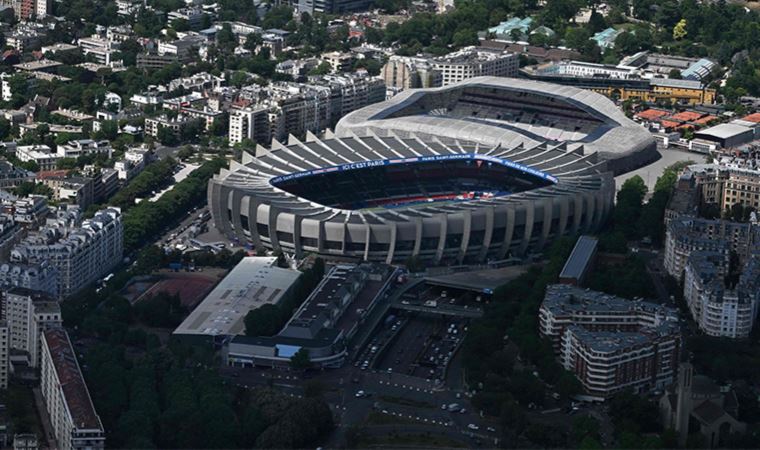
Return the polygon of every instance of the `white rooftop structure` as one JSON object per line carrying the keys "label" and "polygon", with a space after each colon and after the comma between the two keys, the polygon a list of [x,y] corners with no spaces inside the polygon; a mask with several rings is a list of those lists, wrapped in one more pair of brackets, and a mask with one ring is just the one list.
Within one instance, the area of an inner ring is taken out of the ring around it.
{"label": "white rooftop structure", "polygon": [[245,334],[244,318],[248,312],[268,304],[278,304],[302,274],[298,271],[276,267],[276,257],[246,257],[216,286],[174,332],[173,335],[194,335],[209,336]]}

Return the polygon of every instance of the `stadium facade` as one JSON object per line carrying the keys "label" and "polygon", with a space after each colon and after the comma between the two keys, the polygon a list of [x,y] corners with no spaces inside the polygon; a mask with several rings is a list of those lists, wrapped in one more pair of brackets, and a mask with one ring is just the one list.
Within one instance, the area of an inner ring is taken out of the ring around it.
{"label": "stadium facade", "polygon": [[[404,93],[383,104],[369,106],[343,118],[335,131],[319,138],[309,133],[303,141],[291,136],[287,145],[275,141],[271,149],[256,148],[256,157],[244,152],[242,162],[233,162],[209,182],[208,195],[215,226],[229,238],[248,245],[302,255],[313,252],[332,259],[370,260],[389,263],[401,262],[412,256],[437,264],[479,262],[538,252],[558,236],[593,231],[604,222],[612,207],[615,189],[611,164],[626,165],[647,160],[649,138],[601,95],[566,87],[502,78],[477,78],[453,86]],[[523,109],[531,111],[534,118],[516,117],[517,99],[507,104],[482,100],[505,93],[523,98]],[[542,115],[534,106],[540,91],[549,105]],[[427,95],[446,92],[447,105],[441,100],[418,102]],[[562,123],[548,112],[562,109]],[[466,100],[474,96],[481,99],[480,103]]]}

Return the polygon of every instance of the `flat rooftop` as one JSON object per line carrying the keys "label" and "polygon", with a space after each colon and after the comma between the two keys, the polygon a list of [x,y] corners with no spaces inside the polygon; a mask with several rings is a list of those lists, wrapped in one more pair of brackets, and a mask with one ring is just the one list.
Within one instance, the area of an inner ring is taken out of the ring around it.
{"label": "flat rooftop", "polygon": [[584,235],[579,237],[561,272],[559,276],[560,279],[578,279],[582,278],[589,265],[598,245],[598,239]]}
{"label": "flat rooftop", "polygon": [[61,62],[45,59],[41,59],[41,60],[22,63],[14,65],[14,67],[21,70],[32,71],[42,70],[57,67],[63,65]]}
{"label": "flat rooftop", "polygon": [[249,311],[267,304],[277,304],[301,275],[299,271],[276,267],[276,257],[246,257],[216,286],[174,332],[175,335],[204,335],[209,336],[242,334],[244,330],[244,318]]}

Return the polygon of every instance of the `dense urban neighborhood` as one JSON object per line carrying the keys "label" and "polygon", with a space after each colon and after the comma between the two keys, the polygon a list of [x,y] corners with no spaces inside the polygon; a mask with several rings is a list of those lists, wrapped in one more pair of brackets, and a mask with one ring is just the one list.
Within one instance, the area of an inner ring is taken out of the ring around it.
{"label": "dense urban neighborhood", "polygon": [[0,448],[86,450],[113,448],[757,448],[760,441],[760,44],[760,2],[735,0],[0,0]]}

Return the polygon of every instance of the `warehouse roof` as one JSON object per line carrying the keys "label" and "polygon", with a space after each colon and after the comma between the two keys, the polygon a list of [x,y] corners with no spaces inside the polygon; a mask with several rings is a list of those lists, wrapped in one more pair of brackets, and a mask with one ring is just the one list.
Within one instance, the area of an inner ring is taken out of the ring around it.
{"label": "warehouse roof", "polygon": [[244,330],[244,318],[249,311],[270,304],[277,304],[301,275],[299,271],[276,267],[276,257],[246,257],[217,285],[174,332],[174,334],[193,335],[233,335],[242,334]]}

